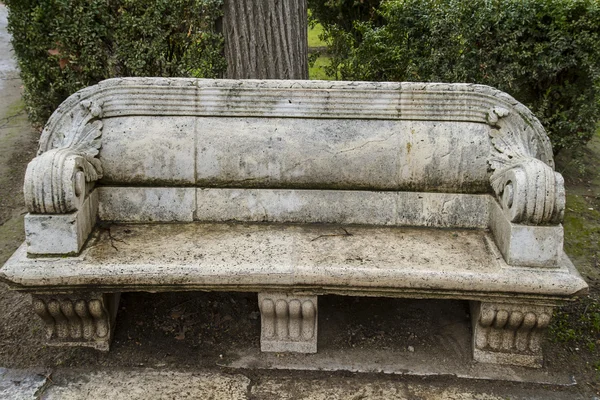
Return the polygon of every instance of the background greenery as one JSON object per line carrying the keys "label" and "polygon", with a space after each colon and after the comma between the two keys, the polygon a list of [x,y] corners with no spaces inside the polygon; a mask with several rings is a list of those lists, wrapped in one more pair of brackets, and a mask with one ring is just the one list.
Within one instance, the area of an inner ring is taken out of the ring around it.
{"label": "background greenery", "polygon": [[[532,109],[547,129],[556,152],[564,148],[579,149],[591,138],[600,115],[600,2],[592,0],[309,0],[313,30],[328,46],[310,56],[315,62],[313,77],[351,80],[472,82],[486,84],[507,92]],[[107,78],[119,76],[174,76],[219,77],[224,70],[223,39],[218,30],[222,0],[6,0],[9,10],[9,26],[25,89],[24,97],[30,118],[34,123],[43,124],[56,107],[73,92]],[[311,45],[319,47],[312,34]]]}
{"label": "background greenery", "polygon": [[578,148],[591,139],[600,116],[600,2],[595,0],[309,0],[313,19],[324,26],[323,38],[328,44],[332,62],[326,72],[331,76],[347,80],[470,82],[490,85],[507,92],[529,107],[547,129],[556,153],[563,148]]}
{"label": "background greenery", "polygon": [[29,118],[36,124],[43,124],[60,103],[75,91],[108,78],[120,76],[176,76],[217,77],[224,70],[225,62],[222,56],[222,36],[216,32],[216,22],[221,16],[221,0],[4,0],[9,8],[9,29],[13,36],[13,46],[18,60],[24,87],[24,97]]}

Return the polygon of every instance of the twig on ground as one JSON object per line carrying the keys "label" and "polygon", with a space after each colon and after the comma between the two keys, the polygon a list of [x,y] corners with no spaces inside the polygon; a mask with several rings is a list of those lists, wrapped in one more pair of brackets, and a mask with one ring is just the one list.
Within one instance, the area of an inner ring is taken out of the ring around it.
{"label": "twig on ground", "polygon": [[45,380],[45,381],[41,387],[34,393],[35,399],[37,400],[41,399],[44,394],[49,388],[55,384],[52,379],[52,372],[51,372],[47,374],[41,374],[39,375],[44,376]]}
{"label": "twig on ground", "polygon": [[315,241],[320,238],[326,237],[345,236],[353,236],[353,234],[349,232],[344,228],[339,228],[344,231],[344,233],[338,234],[326,234],[320,235],[310,241]]}

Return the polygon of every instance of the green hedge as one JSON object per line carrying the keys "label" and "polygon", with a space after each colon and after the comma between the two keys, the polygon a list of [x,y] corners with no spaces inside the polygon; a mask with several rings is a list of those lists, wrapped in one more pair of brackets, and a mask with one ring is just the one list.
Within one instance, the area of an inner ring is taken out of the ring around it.
{"label": "green hedge", "polygon": [[59,104],[73,92],[107,78],[122,76],[176,76],[217,77],[226,68],[222,52],[223,40],[214,27],[221,16],[222,0],[5,0],[9,10],[9,29],[13,36],[13,45],[19,65],[24,86],[24,97],[30,119],[36,124],[43,124]]}
{"label": "green hedge", "polygon": [[600,116],[600,3],[596,0],[395,0],[379,1],[325,0],[308,0],[314,4],[313,17],[323,24],[334,57],[329,73],[345,80],[473,82],[490,85],[507,92],[529,107],[546,127],[556,152],[564,148],[577,148],[586,143],[593,135]]}

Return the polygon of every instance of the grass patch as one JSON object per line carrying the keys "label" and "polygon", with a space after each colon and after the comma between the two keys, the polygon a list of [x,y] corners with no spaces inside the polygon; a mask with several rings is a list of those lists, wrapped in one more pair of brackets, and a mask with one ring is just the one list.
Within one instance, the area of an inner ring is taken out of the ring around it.
{"label": "grass patch", "polygon": [[565,238],[564,248],[578,269],[592,285],[600,279],[600,271],[598,270],[600,254],[600,128],[595,136],[581,152],[580,157],[574,160],[563,155],[557,159],[557,164],[565,177],[567,197],[564,222]]}
{"label": "grass patch", "polygon": [[586,363],[597,372],[600,372],[600,301],[597,296],[589,296],[580,299],[573,304],[556,310],[551,324],[549,328],[549,340],[555,343],[562,343],[567,345],[583,358],[590,360]]}
{"label": "grass patch", "polygon": [[[330,77],[325,73],[326,69],[330,64],[330,57],[326,54],[322,54],[326,51],[327,43],[320,38],[324,32],[323,26],[318,23],[309,23],[308,34],[308,44],[310,56],[309,59],[309,79],[314,80],[334,80],[335,78]],[[310,15],[310,9],[309,11],[309,17]]]}
{"label": "grass patch", "polygon": [[0,269],[24,240],[24,229],[23,216],[17,215],[19,216],[14,216],[5,221],[0,221]]}
{"label": "grass patch", "polygon": [[591,261],[597,265],[597,256],[600,251],[600,212],[592,206],[593,202],[588,201],[584,195],[568,194],[567,199],[564,223],[565,235],[565,252],[575,259],[582,257],[591,257]]}
{"label": "grass patch", "polygon": [[549,341],[564,343],[570,350],[570,354],[576,354],[579,363],[586,359],[586,364],[600,374],[600,294],[600,273],[599,269],[600,243],[600,128],[593,139],[577,154],[565,152],[557,157],[557,168],[565,177],[567,197],[564,222],[564,230],[565,236],[564,249],[580,272],[590,285],[590,295],[580,299],[573,303],[555,310],[554,317],[549,329]]}
{"label": "grass patch", "polygon": [[19,114],[25,111],[25,104],[22,98],[19,99],[19,100],[11,104],[7,109],[5,114],[6,114],[3,118],[14,116]]}
{"label": "grass patch", "polygon": [[334,78],[328,76],[325,71],[326,67],[328,67],[330,63],[330,58],[327,56],[319,56],[315,62],[309,68],[309,79],[314,80],[334,80]]}
{"label": "grass patch", "polygon": [[320,38],[323,32],[323,28],[321,24],[315,24],[313,27],[309,26],[308,33],[308,46],[309,48],[313,47],[325,47],[327,44],[323,41]]}

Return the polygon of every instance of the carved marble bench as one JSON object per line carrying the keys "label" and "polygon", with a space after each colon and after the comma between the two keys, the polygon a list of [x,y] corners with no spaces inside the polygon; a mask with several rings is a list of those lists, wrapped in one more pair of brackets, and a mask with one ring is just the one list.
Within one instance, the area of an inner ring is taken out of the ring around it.
{"label": "carved marble bench", "polygon": [[0,270],[0,278],[16,290],[33,293],[33,310],[46,322],[48,343],[108,349],[113,331],[119,293],[127,291],[177,291],[210,290],[257,292],[261,314],[261,347],[263,351],[317,352],[318,294],[423,298],[446,298],[470,300],[473,330],[473,356],[478,361],[540,367],[542,360],[540,341],[555,306],[586,291],[587,287],[563,251],[563,216],[565,197],[562,177],[554,171],[551,147],[542,127],[530,111],[511,97],[487,86],[460,84],[210,80],[133,78],[108,80],[74,94],[55,111],[42,134],[38,156],[28,166],[24,189],[29,214],[25,218],[26,241]]}

